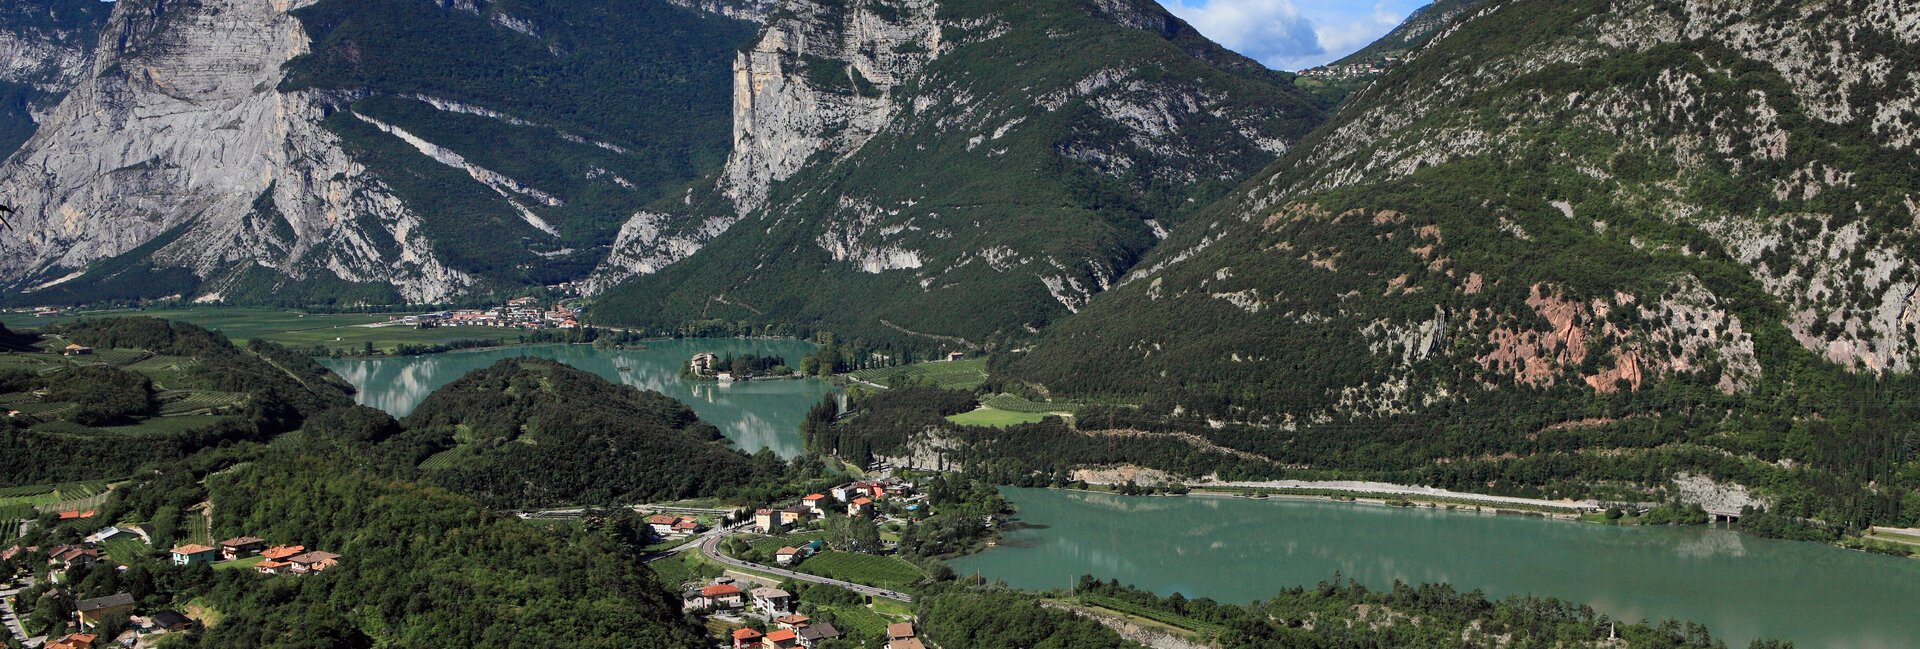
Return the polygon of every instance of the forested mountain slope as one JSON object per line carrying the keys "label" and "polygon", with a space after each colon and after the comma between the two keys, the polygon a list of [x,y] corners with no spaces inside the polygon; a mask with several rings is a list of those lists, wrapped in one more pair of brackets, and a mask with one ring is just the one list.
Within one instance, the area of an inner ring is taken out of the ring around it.
{"label": "forested mountain slope", "polygon": [[724,174],[628,222],[597,285],[639,275],[604,296],[594,313],[602,321],[660,327],[703,321],[752,324],[797,323],[849,335],[916,339],[932,346],[954,336],[973,343],[1021,337],[1083,307],[1188,215],[1282,153],[1323,118],[1288,76],[1221,49],[1151,2],[1056,0],[1016,3],[963,0],[873,0],[843,3],[800,0],[779,5],[758,42],[735,62],[734,148]]}
{"label": "forested mountain slope", "polygon": [[1388,471],[1458,485],[1658,484],[1682,469],[1764,488],[1766,502],[1794,515],[1850,524],[1920,516],[1920,442],[1912,428],[1920,347],[1919,188],[1920,8],[1891,0],[1686,2],[1501,0],[1486,3],[1355,97],[1333,119],[1260,177],[1195,217],[1108,292],[997,371],[1056,395],[1147,400],[1150,418],[1286,464]]}
{"label": "forested mountain slope", "polygon": [[13,236],[0,240],[0,281],[16,303],[61,303],[166,297],[250,303],[435,302],[581,278],[603,257],[621,221],[641,206],[719,166],[726,152],[728,62],[756,25],[713,12],[755,17],[759,2],[698,3],[520,0],[469,2],[334,0],[169,2],[88,3],[94,14],[112,11],[104,26],[62,17],[79,26],[60,38],[40,37],[52,29],[12,15],[0,28],[0,70],[54,68],[73,84],[58,105],[46,108],[33,137],[0,166],[0,194],[20,207]]}

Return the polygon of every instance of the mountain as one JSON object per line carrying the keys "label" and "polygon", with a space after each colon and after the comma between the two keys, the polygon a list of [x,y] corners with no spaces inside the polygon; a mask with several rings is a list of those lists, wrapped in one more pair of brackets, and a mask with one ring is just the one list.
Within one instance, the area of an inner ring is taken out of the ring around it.
{"label": "mountain", "polygon": [[1331,120],[1255,180],[1200,212],[1078,315],[1048,330],[1030,352],[999,360],[996,374],[1058,397],[1142,401],[1158,422],[1285,465],[1395,472],[1401,478],[1472,487],[1592,490],[1623,483],[1658,490],[1670,476],[1688,472],[1765,489],[1755,501],[1795,516],[1848,524],[1920,518],[1915,489],[1914,370],[1920,358],[1920,202],[1919,120],[1920,10],[1907,3],[1758,0],[1712,3],[1500,0],[1489,2],[1349,100]]}
{"label": "mountain", "polygon": [[756,44],[738,54],[734,66],[733,148],[723,172],[627,222],[592,285],[607,291],[593,311],[600,321],[670,330],[693,322],[826,328],[845,335],[916,340],[927,346],[961,346],[1019,339],[1085,306],[1182,221],[1284,152],[1324,117],[1289,76],[1222,49],[1148,0],[1046,0],[1015,5],[969,0],[880,0],[857,2],[798,0],[778,5]]}
{"label": "mountain", "polygon": [[0,62],[10,84],[48,78],[34,92],[63,95],[56,105],[36,109],[33,135],[0,166],[0,193],[22,209],[13,220],[18,234],[0,240],[0,278],[18,304],[180,297],[209,302],[276,303],[441,302],[579,279],[599,261],[626,215],[721,165],[727,141],[727,61],[757,27],[747,20],[765,10],[763,1],[644,2],[297,0],[293,2],[127,0],[110,4],[58,1],[47,19],[26,10],[0,24]]}

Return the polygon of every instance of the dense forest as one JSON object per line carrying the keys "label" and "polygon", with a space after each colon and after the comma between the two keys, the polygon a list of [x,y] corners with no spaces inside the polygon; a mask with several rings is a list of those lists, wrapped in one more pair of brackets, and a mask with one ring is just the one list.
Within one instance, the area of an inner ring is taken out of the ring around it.
{"label": "dense forest", "polygon": [[590,373],[545,359],[513,358],[469,374],[429,395],[404,422],[395,422],[380,411],[358,408],[327,413],[308,429],[308,444],[343,446],[377,459],[385,469],[464,493],[497,507],[641,502],[728,493],[777,481],[787,467],[771,454],[751,457],[731,448],[715,427],[699,420],[689,408],[661,394],[612,383]]}

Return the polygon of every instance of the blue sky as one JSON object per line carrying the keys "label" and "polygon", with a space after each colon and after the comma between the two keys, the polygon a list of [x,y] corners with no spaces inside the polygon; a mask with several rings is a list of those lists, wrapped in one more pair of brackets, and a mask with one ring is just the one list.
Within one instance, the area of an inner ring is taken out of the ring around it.
{"label": "blue sky", "polygon": [[1188,22],[1212,40],[1276,69],[1297,70],[1330,62],[1363,47],[1392,29],[1414,10],[1430,0],[1159,0],[1167,9]]}

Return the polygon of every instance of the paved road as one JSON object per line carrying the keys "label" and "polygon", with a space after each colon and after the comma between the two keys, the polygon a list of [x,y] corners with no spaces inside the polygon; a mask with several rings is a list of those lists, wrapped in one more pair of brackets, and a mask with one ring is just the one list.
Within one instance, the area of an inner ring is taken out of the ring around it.
{"label": "paved road", "polygon": [[[717,534],[701,540],[700,549],[706,557],[722,564],[742,569],[771,574],[806,582],[838,586],[861,594],[909,603],[913,601],[912,596],[894,591],[865,585],[796,572],[780,568],[742,561],[725,555],[718,550],[718,542],[728,534]],[[738,529],[734,528],[729,534]]]}
{"label": "paved road", "polygon": [[9,584],[0,588],[0,621],[4,621],[7,628],[14,637],[22,640],[24,645],[28,647],[38,647],[44,642],[44,638],[29,638],[9,602],[12,596],[22,590],[31,587],[32,582],[28,581],[25,585],[17,586]]}

